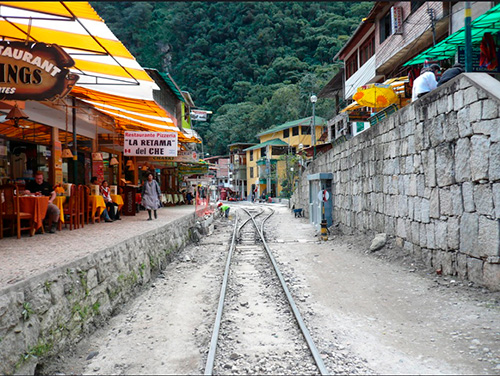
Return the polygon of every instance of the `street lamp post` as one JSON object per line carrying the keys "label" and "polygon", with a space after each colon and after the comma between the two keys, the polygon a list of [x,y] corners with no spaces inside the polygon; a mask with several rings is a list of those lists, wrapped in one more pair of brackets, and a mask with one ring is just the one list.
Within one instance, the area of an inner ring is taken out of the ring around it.
{"label": "street lamp post", "polygon": [[310,100],[312,104],[312,120],[311,139],[311,144],[313,147],[313,159],[314,159],[316,154],[315,143],[315,105],[317,101],[317,96],[313,94],[312,96],[311,94]]}

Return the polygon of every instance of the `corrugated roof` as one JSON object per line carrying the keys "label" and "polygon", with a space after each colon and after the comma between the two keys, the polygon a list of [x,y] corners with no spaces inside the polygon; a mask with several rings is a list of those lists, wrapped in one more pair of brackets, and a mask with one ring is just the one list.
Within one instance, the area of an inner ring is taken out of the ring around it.
{"label": "corrugated roof", "polygon": [[[312,117],[313,116],[301,119],[288,122],[283,124],[269,129],[259,133],[255,136],[259,137],[263,135],[273,133],[297,126],[312,126]],[[318,126],[326,125],[326,119],[315,115],[315,125]]]}
{"label": "corrugated roof", "polygon": [[256,145],[249,148],[242,150],[245,151],[255,150],[258,149],[263,148],[269,145],[270,146],[288,146],[288,144],[282,140],[280,139],[273,139]]}
{"label": "corrugated roof", "polygon": [[158,72],[170,88],[173,91],[177,98],[183,102],[185,102],[185,100],[181,92],[181,91],[169,73]]}

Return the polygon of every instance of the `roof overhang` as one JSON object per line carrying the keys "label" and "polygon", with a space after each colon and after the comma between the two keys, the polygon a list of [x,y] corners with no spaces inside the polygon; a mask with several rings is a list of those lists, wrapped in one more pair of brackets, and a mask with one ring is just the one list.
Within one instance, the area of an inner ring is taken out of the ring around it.
{"label": "roof overhang", "polygon": [[[407,66],[424,63],[427,60],[441,60],[455,57],[458,46],[465,46],[465,27],[462,28],[437,44],[412,59],[403,65]],[[485,33],[489,32],[493,34],[500,32],[500,3],[471,22],[471,27],[472,45],[479,45]]]}

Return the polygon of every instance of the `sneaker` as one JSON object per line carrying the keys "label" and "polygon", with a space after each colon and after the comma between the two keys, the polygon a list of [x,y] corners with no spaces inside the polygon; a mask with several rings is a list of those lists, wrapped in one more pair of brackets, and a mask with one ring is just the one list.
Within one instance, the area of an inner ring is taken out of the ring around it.
{"label": "sneaker", "polygon": [[109,219],[105,219],[105,222],[108,223],[113,222],[113,220]]}
{"label": "sneaker", "polygon": [[52,233],[56,233],[56,225],[53,225],[49,232],[49,233],[54,234]]}
{"label": "sneaker", "polygon": [[148,220],[152,220],[152,218],[148,218],[147,220],[150,221]]}

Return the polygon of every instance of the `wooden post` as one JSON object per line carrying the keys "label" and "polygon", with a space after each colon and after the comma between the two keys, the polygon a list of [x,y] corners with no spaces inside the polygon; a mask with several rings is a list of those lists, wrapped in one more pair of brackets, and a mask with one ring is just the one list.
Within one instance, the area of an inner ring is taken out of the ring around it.
{"label": "wooden post", "polygon": [[51,127],[51,157],[49,160],[49,182],[52,186],[55,185],[56,181],[57,172],[55,171],[59,168],[60,169],[62,174],[62,165],[58,166],[59,160],[60,158],[62,163],[61,154],[61,144],[59,141],[59,129],[55,127]]}
{"label": "wooden post", "polygon": [[133,183],[134,185],[138,185],[139,174],[138,169],[136,158],[136,156],[133,156],[134,172],[134,179]]}

